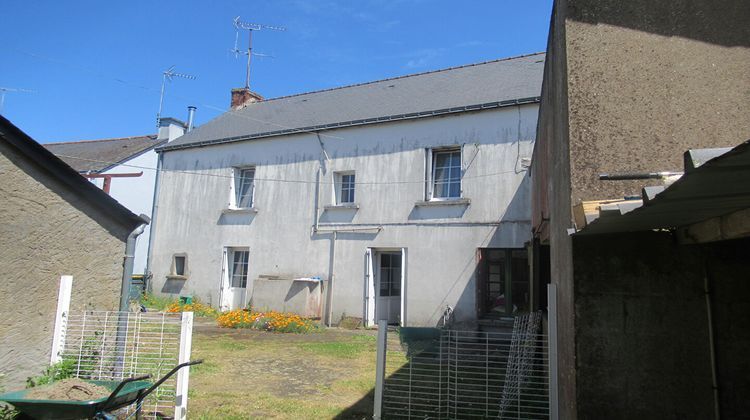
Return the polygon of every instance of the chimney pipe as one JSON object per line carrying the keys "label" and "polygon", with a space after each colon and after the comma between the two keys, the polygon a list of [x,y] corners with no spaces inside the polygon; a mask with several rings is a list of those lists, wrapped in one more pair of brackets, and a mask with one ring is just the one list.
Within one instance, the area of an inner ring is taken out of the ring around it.
{"label": "chimney pipe", "polygon": [[194,106],[188,106],[188,111],[187,128],[187,132],[189,132],[193,130],[194,126],[194,121],[195,113],[197,108]]}

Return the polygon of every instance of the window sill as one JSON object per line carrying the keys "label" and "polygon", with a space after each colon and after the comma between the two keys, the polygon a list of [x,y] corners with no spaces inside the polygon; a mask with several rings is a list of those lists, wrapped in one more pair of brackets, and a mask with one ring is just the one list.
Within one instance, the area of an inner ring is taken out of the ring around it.
{"label": "window sill", "polygon": [[253,213],[258,213],[258,208],[254,207],[244,208],[236,208],[230,207],[222,210],[222,213],[227,214],[234,214]]}
{"label": "window sill", "polygon": [[324,210],[355,210],[359,209],[359,204],[355,203],[346,203],[344,204],[330,205],[326,205],[324,206]]}
{"label": "window sill", "polygon": [[431,200],[427,201],[419,201],[414,204],[418,207],[425,206],[445,206],[470,205],[471,201],[467,198],[458,198],[454,199]]}
{"label": "window sill", "polygon": [[180,275],[175,275],[171,274],[166,276],[166,278],[169,280],[180,280],[185,281],[189,278],[186,276]]}

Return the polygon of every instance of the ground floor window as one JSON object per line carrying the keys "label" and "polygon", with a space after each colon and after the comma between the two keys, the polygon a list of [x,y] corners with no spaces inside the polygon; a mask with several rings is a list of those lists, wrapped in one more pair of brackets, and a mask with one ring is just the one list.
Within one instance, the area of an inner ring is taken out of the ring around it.
{"label": "ground floor window", "polygon": [[232,249],[231,252],[230,281],[230,287],[237,288],[246,288],[247,284],[248,263],[249,257],[249,251],[247,250]]}

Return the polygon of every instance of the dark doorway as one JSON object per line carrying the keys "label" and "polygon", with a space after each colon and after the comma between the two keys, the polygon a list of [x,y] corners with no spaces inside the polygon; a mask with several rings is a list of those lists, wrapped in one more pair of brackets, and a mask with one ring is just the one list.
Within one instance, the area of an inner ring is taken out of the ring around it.
{"label": "dark doorway", "polygon": [[526,249],[484,248],[479,250],[479,256],[477,286],[477,310],[480,318],[495,318],[511,316],[517,313],[528,312],[529,304],[529,270],[527,253]]}

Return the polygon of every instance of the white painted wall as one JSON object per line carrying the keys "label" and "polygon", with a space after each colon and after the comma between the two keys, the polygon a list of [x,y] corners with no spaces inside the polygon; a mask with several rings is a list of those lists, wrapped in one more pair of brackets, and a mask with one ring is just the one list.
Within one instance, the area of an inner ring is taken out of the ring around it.
{"label": "white painted wall", "polygon": [[[107,174],[144,172],[140,177],[126,178],[113,178],[110,187],[110,196],[137,215],[144,214],[151,217],[152,206],[158,155],[154,150],[150,150],[101,173]],[[145,274],[151,226],[147,226],[143,233],[137,238],[133,274]],[[103,179],[96,179],[96,184],[101,188]],[[152,169],[139,169],[141,168],[154,168]]]}
{"label": "white painted wall", "polygon": [[[538,106],[531,105],[333,130],[320,134],[331,161],[324,160],[317,136],[310,133],[165,152],[157,201],[158,211],[153,236],[152,264],[154,293],[194,294],[218,307],[223,247],[250,247],[249,292],[258,275],[278,275],[286,278],[319,276],[327,280],[333,274],[333,319],[336,323],[343,315],[362,317],[364,300],[365,250],[369,248],[408,248],[406,275],[406,325],[436,325],[446,305],[454,306],[458,320],[475,318],[474,274],[477,247],[522,247],[530,237],[528,179],[519,159],[531,156]],[[471,200],[470,206],[418,207],[414,204],[424,199],[425,148],[461,145],[464,170],[463,196]],[[222,211],[227,208],[233,166],[256,165],[255,202],[258,213],[228,214]],[[356,170],[358,210],[325,210],[316,215],[316,178],[321,165],[320,205],[333,204],[333,171]],[[188,254],[188,280],[166,280],[174,253]],[[331,268],[332,233],[312,233],[317,217],[322,230],[383,226],[380,232],[339,232],[335,246],[335,260]]]}

